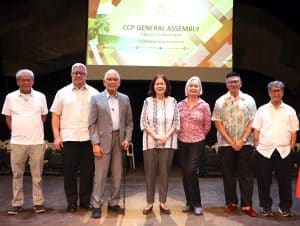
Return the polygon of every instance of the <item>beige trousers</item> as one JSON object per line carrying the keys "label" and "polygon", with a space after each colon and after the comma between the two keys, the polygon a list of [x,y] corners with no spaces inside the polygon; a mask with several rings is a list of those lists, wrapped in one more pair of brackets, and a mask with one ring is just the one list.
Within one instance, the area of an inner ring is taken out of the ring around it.
{"label": "beige trousers", "polygon": [[31,145],[24,145],[10,144],[11,152],[11,166],[13,175],[13,179],[12,183],[13,187],[13,198],[11,202],[12,206],[22,206],[24,202],[23,183],[23,177],[27,160],[29,164],[32,178],[32,191],[33,205],[42,205],[44,201],[42,190],[42,177],[43,167],[45,148],[45,144]]}

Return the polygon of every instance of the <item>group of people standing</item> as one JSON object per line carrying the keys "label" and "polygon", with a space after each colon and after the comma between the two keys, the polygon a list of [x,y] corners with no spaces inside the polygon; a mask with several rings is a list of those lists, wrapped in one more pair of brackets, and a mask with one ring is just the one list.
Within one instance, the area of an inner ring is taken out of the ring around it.
{"label": "group of people standing", "polygon": [[[152,212],[155,199],[156,178],[158,177],[159,197],[159,211],[164,214],[172,213],[167,204],[168,180],[175,150],[179,148],[179,158],[186,203],[181,212],[192,212],[196,215],[203,215],[198,176],[198,171],[205,152],[205,139],[214,121],[217,131],[218,147],[223,179],[225,198],[225,212],[229,213],[237,209],[239,204],[236,186],[238,180],[240,191],[240,206],[242,211],[253,217],[257,215],[252,206],[253,180],[253,170],[252,160],[256,161],[256,172],[258,184],[259,200],[263,216],[272,216],[272,200],[270,193],[273,171],[276,172],[279,190],[279,212],[284,216],[292,216],[292,194],[290,170],[292,166],[292,153],[295,149],[299,124],[295,110],[283,102],[284,84],[279,81],[269,82],[268,87],[270,102],[262,106],[257,111],[254,99],[241,91],[242,83],[240,75],[234,71],[226,75],[225,81],[228,92],[217,99],[212,114],[209,104],[201,98],[203,91],[200,78],[194,75],[186,82],[185,93],[186,98],[178,103],[171,95],[171,86],[169,80],[163,75],[159,74],[154,77],[149,86],[148,96],[144,101],[140,119],[140,126],[143,133],[143,152],[146,187],[146,205],[142,212],[146,215]],[[64,165],[64,188],[68,205],[66,210],[73,212],[77,210],[78,200],[80,208],[92,210],[92,218],[101,218],[101,209],[104,204],[103,198],[108,172],[111,168],[111,190],[107,210],[123,215],[124,209],[119,205],[122,168],[122,152],[127,149],[131,140],[133,125],[131,104],[128,96],[117,91],[122,81],[119,74],[116,70],[111,69],[106,72],[103,79],[105,90],[100,93],[86,83],[87,75],[86,65],[76,62],[71,69],[72,83],[58,91],[50,109],[52,113],[52,126],[55,148],[62,153]],[[46,211],[42,191],[42,172],[45,147],[43,125],[48,112],[45,95],[32,89],[34,78],[33,72],[27,69],[22,69],[16,73],[17,83],[20,89],[7,95],[2,112],[6,117],[7,124],[11,131],[11,163],[13,175],[13,192],[12,207],[7,214],[17,214],[21,212],[24,201],[23,188],[23,177],[26,160],[29,156],[33,187],[33,199],[34,211],[38,213]],[[77,176],[80,169],[79,191],[77,187]],[[29,131],[28,125],[34,129]]]}

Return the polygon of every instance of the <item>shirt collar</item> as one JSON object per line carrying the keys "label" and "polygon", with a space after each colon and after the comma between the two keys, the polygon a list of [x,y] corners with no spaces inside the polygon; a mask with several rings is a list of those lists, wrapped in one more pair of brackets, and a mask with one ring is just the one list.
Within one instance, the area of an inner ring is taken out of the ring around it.
{"label": "shirt collar", "polygon": [[29,94],[25,94],[20,92],[20,88],[18,91],[18,96],[22,96],[27,95],[33,96],[33,91],[35,90],[31,89],[31,92]]}
{"label": "shirt collar", "polygon": [[275,109],[286,108],[287,105],[282,101],[278,108],[275,108],[271,102],[270,100],[268,104],[270,108]]}
{"label": "shirt collar", "polygon": [[70,84],[71,90],[87,90],[87,87],[85,83],[80,89],[73,85],[75,84],[72,83]]}
{"label": "shirt collar", "polygon": [[117,98],[118,94],[118,93],[117,91],[115,96],[110,95],[106,89],[104,90],[106,91],[104,91],[107,98],[107,99],[111,97]]}
{"label": "shirt collar", "polygon": [[[202,103],[203,102],[205,101],[200,98],[198,98],[197,103],[198,104]],[[182,101],[185,102],[187,105],[188,103],[188,98],[186,98]]]}
{"label": "shirt collar", "polygon": [[[246,99],[246,95],[241,91],[239,89],[239,95],[238,93],[237,99],[238,99],[245,100]],[[233,97],[230,93],[231,92],[227,92],[225,95],[225,99],[230,99],[228,98],[236,99],[236,98]]]}

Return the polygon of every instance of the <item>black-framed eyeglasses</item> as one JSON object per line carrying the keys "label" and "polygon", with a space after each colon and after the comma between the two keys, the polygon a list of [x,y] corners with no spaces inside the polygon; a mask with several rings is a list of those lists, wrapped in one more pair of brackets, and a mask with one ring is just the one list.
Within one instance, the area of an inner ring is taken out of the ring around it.
{"label": "black-framed eyeglasses", "polygon": [[227,80],[227,83],[232,84],[237,84],[241,81],[239,80]]}
{"label": "black-framed eyeglasses", "polygon": [[77,77],[84,76],[88,75],[84,72],[72,72],[72,75],[75,75]]}

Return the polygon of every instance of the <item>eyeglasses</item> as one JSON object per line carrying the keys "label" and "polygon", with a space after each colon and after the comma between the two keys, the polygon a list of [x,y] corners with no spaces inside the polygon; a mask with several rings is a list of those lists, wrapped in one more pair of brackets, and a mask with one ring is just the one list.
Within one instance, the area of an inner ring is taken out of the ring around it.
{"label": "eyeglasses", "polygon": [[73,75],[77,76],[75,77],[86,76],[86,73],[82,72],[72,72],[72,76]]}
{"label": "eyeglasses", "polygon": [[237,84],[241,81],[239,80],[228,80],[227,83],[232,84]]}
{"label": "eyeglasses", "polygon": [[117,78],[107,78],[106,81],[110,81],[108,82],[114,81],[115,82],[120,80]]}
{"label": "eyeglasses", "polygon": [[279,93],[283,90],[279,89],[271,89],[270,92],[273,93]]}

